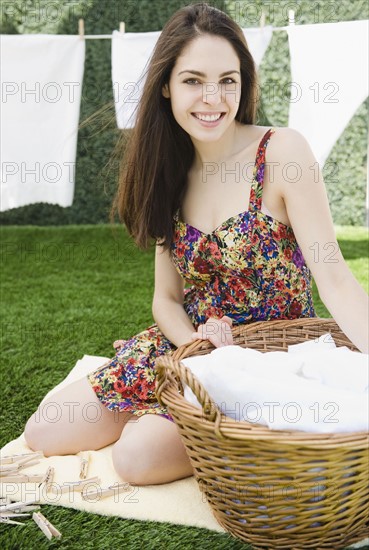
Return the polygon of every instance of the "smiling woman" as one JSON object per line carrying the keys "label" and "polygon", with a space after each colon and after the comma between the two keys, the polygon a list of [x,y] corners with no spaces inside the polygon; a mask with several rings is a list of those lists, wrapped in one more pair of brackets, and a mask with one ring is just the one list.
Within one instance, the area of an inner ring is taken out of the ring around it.
{"label": "smiling woman", "polygon": [[[173,115],[178,124],[190,135],[196,151],[196,143],[205,140],[212,145],[212,159],[221,153],[221,149],[225,153],[224,147],[230,151],[232,136],[235,125],[234,120],[238,111],[241,92],[240,67],[240,60],[231,44],[225,38],[209,35],[204,35],[193,40],[186,46],[177,60],[168,83],[163,86],[163,96],[170,99]],[[184,68],[192,65],[195,58],[197,66],[207,66],[207,75],[202,71]],[[185,74],[195,74],[199,79],[189,79],[183,76]],[[219,67],[235,67],[232,69],[219,72]],[[211,133],[202,128],[218,129]],[[201,164],[201,159],[195,159],[195,164]],[[233,78],[224,78],[230,74],[234,74]],[[222,141],[218,139],[223,135]],[[219,142],[216,146],[214,142]]]}
{"label": "smiling woman", "polygon": [[[189,133],[194,141],[202,136],[201,128],[218,128],[218,131],[206,136],[209,141],[218,141],[220,134],[228,128],[233,126],[233,122],[238,110],[241,90],[240,79],[240,61],[235,51],[229,42],[221,37],[205,35],[194,40],[186,47],[178,58],[168,83],[163,86],[163,97],[170,98],[173,115],[179,125]],[[183,68],[191,65],[196,58],[196,65],[207,65],[207,74],[198,70]],[[219,72],[219,58],[224,67],[234,67],[234,69]],[[187,78],[190,74],[200,78]],[[228,75],[233,74],[233,79]],[[207,109],[203,110],[206,103]]]}
{"label": "smiling woman", "polygon": [[[293,129],[256,126],[257,82],[255,65],[241,28],[220,10],[202,3],[184,7],[177,11],[164,27],[151,57],[132,135],[123,154],[118,190],[113,206],[138,246],[145,249],[151,239],[155,241],[155,288],[152,307],[155,323],[129,339],[115,342],[117,352],[107,363],[84,379],[62,390],[51,398],[65,411],[56,425],[43,421],[42,409],[27,422],[26,440],[33,449],[42,449],[45,454],[66,454],[85,449],[96,449],[115,441],[113,459],[116,470],[127,481],[137,484],[164,483],[192,475],[193,471],[177,429],[169,412],[156,398],[156,358],[198,338],[207,339],[216,347],[233,344],[231,325],[274,319],[292,319],[316,316],[312,296],[312,275],[316,281],[323,301],[343,331],[360,350],[368,353],[368,297],[347,267],[337,243],[322,175],[315,176],[311,168],[316,161],[305,138]],[[74,424],[69,423],[67,403],[78,401],[82,412],[87,401],[97,403],[102,412],[99,423],[86,425],[83,414],[76,415]],[[299,168],[299,178],[289,181],[283,168],[291,163]],[[322,254],[316,262],[316,249],[324,250],[327,243],[334,246],[329,263]],[[249,177],[245,168],[253,169]]]}

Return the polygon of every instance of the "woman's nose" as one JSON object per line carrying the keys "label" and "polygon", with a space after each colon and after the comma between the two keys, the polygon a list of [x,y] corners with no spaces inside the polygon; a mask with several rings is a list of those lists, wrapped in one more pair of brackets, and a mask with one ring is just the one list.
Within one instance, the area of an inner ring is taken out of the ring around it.
{"label": "woman's nose", "polygon": [[203,84],[203,100],[204,102],[212,105],[216,105],[221,102],[222,102],[222,92],[221,85],[220,85],[216,83],[207,83]]}

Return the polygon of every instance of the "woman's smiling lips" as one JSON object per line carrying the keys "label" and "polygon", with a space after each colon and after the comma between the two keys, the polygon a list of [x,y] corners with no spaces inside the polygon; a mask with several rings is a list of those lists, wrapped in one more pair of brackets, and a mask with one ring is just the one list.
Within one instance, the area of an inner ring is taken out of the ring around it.
{"label": "woman's smiling lips", "polygon": [[195,113],[191,113],[194,118],[196,118],[202,126],[211,127],[217,126],[220,122],[221,121],[225,114],[224,112],[197,112]]}

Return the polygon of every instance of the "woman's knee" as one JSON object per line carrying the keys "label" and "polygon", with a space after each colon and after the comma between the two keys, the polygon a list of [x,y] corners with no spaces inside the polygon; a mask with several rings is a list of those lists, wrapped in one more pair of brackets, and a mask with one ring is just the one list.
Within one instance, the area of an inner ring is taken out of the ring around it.
{"label": "woman's knee", "polygon": [[24,431],[24,436],[27,444],[31,450],[36,451],[43,451],[46,457],[48,453],[48,434],[51,430],[48,422],[46,422],[41,413],[40,407],[36,412],[29,418],[26,424]]}
{"label": "woman's knee", "polygon": [[136,438],[131,437],[123,438],[123,437],[115,443],[112,450],[112,455],[113,465],[117,473],[123,480],[136,485],[144,485],[150,483],[150,471],[152,470],[152,466],[150,467],[149,458],[147,455],[147,446],[145,450],[142,443]]}
{"label": "woman's knee", "polygon": [[42,451],[45,456],[57,455],[66,453],[65,444],[71,439],[70,435],[74,431],[66,428],[71,428],[72,424],[67,425],[67,412],[63,406],[55,400],[55,401],[47,399],[43,402],[28,420],[24,429],[24,435],[27,445],[34,451]]}

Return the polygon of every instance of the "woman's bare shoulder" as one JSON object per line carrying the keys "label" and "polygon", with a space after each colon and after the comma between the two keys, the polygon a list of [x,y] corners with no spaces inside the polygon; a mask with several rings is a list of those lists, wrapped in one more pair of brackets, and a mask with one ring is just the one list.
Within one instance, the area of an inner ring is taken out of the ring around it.
{"label": "woman's bare shoulder", "polygon": [[273,136],[268,147],[269,151],[279,152],[284,155],[292,153],[294,154],[304,152],[311,152],[310,146],[305,136],[299,131],[295,129],[287,127],[279,127],[273,126],[274,131]]}

